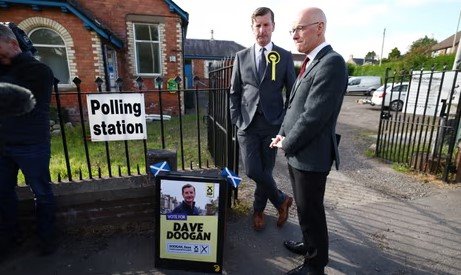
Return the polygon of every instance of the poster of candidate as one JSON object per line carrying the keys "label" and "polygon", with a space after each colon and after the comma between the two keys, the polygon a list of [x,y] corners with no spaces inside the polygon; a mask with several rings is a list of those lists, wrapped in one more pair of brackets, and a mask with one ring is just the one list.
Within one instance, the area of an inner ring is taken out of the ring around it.
{"label": "poster of candidate", "polygon": [[161,267],[217,273],[222,273],[222,253],[223,231],[225,219],[224,215],[226,200],[226,181],[220,177],[213,178],[209,177],[197,177],[174,174],[174,175],[165,174],[156,177],[156,197],[158,204],[156,229],[157,234],[156,243],[156,265]]}

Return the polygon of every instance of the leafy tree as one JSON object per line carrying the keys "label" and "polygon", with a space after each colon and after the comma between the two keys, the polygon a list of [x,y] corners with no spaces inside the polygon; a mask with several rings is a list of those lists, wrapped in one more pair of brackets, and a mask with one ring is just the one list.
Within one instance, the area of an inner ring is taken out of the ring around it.
{"label": "leafy tree", "polygon": [[430,56],[431,52],[431,49],[433,45],[437,44],[437,40],[433,39],[434,38],[429,38],[426,36],[423,38],[421,38],[413,42],[407,54],[411,56],[418,55]]}
{"label": "leafy tree", "polygon": [[365,57],[365,60],[375,60],[376,56],[376,53],[373,51],[369,52],[368,52]]}
{"label": "leafy tree", "polygon": [[400,58],[401,57],[401,53],[398,49],[397,47],[396,47],[392,49],[388,56],[388,59],[391,60],[396,60]]}

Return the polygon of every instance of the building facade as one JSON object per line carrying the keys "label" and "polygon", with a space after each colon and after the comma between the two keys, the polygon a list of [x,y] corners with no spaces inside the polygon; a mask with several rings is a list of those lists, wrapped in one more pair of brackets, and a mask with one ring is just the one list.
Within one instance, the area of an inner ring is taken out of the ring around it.
{"label": "building facade", "polygon": [[[0,22],[12,22],[26,32],[37,50],[36,57],[50,66],[59,82],[59,89],[63,94],[76,89],[74,78],[78,77],[81,81],[81,89],[82,93],[98,91],[95,81],[98,77],[104,81],[103,91],[116,91],[120,88],[125,91],[136,90],[138,86],[136,79],[143,78],[143,89],[155,89],[155,79],[160,76],[165,80],[177,77],[184,79],[184,45],[188,22],[188,14],[171,0],[102,0],[94,1],[72,0],[43,1],[37,0],[0,0]],[[75,103],[75,98],[63,97],[63,106],[71,108]]]}

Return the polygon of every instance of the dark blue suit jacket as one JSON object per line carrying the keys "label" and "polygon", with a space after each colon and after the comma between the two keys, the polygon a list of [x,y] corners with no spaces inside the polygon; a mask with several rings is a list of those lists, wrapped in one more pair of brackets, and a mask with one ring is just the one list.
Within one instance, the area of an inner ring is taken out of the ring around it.
{"label": "dark blue suit jacket", "polygon": [[[282,123],[289,94],[296,78],[293,63],[292,54],[284,49],[274,45],[272,51],[277,52],[280,56],[280,60],[275,66],[275,80],[272,79],[273,67],[270,63],[266,68],[264,76],[260,82],[257,74],[257,70],[253,45],[252,47],[243,50],[237,53],[234,61],[231,81],[230,98],[230,115],[232,123],[237,125],[239,129],[244,130],[249,126],[256,112],[258,103],[260,104],[265,117],[268,122],[273,125],[279,125]],[[286,100],[284,101],[282,92],[285,87],[286,93]]]}
{"label": "dark blue suit jacket", "polygon": [[329,172],[334,159],[337,169],[339,165],[338,140],[335,131],[336,123],[347,87],[348,76],[347,69],[343,58],[333,50],[331,46],[326,46],[320,51],[294,86],[290,96],[287,112],[280,130],[279,134],[285,137],[282,146],[290,165],[298,170],[314,172]]}

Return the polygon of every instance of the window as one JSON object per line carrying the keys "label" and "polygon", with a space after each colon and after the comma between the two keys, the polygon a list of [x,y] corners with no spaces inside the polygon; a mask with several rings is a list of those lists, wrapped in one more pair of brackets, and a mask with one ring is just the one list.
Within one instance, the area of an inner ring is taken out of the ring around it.
{"label": "window", "polygon": [[212,60],[205,60],[204,63],[204,78],[209,78],[209,68],[212,66],[213,62]]}
{"label": "window", "polygon": [[161,73],[160,68],[160,45],[159,36],[158,25],[148,24],[134,24],[135,56],[136,54],[136,70],[137,74],[153,75]]}
{"label": "window", "polygon": [[34,30],[29,34],[30,40],[34,43],[34,47],[37,49],[36,58],[42,62],[46,64],[53,70],[54,76],[58,79],[60,84],[70,84],[70,79],[69,70],[66,47],[64,41],[59,34],[54,31],[49,29],[42,28]]}
{"label": "window", "polygon": [[350,79],[348,85],[359,85],[361,83],[361,79],[360,78],[356,78],[354,79]]}

